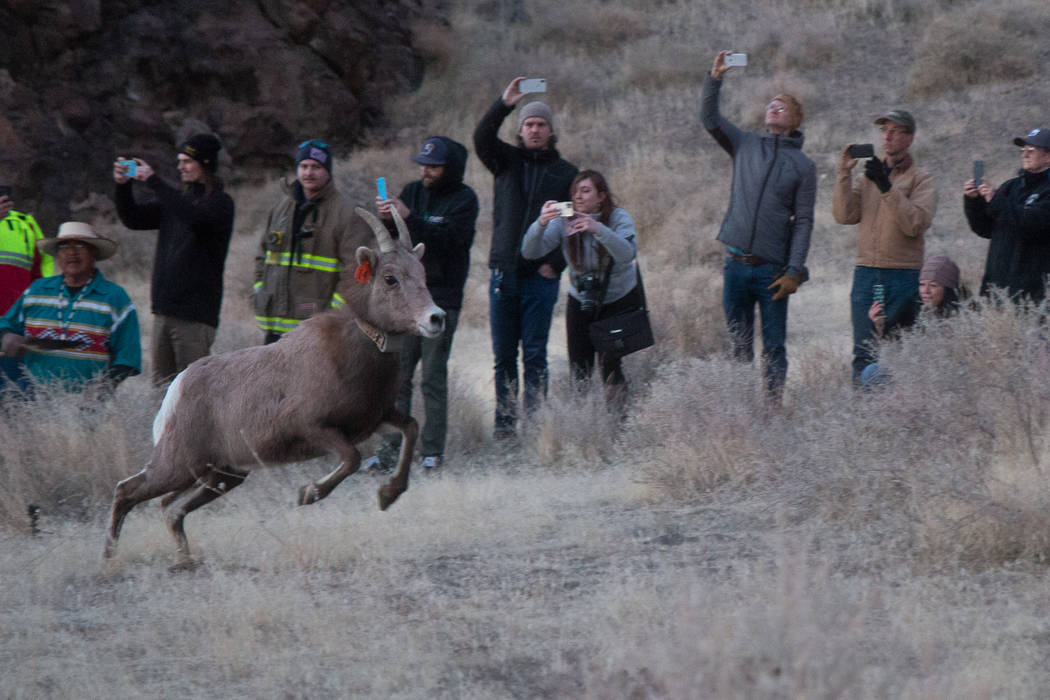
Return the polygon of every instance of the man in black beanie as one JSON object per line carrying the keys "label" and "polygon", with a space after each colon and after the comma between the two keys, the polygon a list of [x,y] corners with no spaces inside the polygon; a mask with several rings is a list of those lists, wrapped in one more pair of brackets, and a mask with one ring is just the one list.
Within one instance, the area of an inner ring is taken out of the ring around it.
{"label": "man in black beanie", "polygon": [[[159,387],[194,361],[208,354],[217,329],[222,298],[224,265],[232,233],[235,209],[233,199],[223,191],[223,184],[216,174],[221,143],[213,134],[201,133],[190,137],[178,146],[177,166],[183,188],[173,187],[156,175],[150,165],[140,158],[132,159],[134,166],[123,156],[117,157],[113,167],[118,215],[125,226],[133,230],[158,230],[151,285],[152,335],[152,382]],[[152,191],[154,199],[145,203],[136,203],[131,180],[138,180]]]}
{"label": "man in black beanie", "polygon": [[353,275],[357,247],[372,244],[373,234],[346,197],[338,190],[332,177],[333,160],[330,145],[318,139],[310,139],[298,144],[295,156],[297,179],[281,183],[285,194],[269,215],[255,260],[255,276],[253,302],[257,323],[264,334],[264,342],[270,343],[279,339],[303,320],[330,307],[342,306],[345,302],[336,290],[344,275]]}

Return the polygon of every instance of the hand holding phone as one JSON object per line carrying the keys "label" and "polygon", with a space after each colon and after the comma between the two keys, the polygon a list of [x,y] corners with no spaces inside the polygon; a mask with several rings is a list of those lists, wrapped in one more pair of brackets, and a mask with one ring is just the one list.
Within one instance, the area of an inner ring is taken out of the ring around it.
{"label": "hand holding phone", "polygon": [[874,284],[873,287],[873,300],[874,302],[884,306],[885,302],[885,294],[884,285],[880,284]]}
{"label": "hand holding phone", "polygon": [[377,184],[377,191],[378,195],[381,200],[385,201],[389,199],[387,189],[385,177],[378,177],[376,182]]}
{"label": "hand holding phone", "polygon": [[748,60],[748,54],[740,52],[741,53],[730,53],[724,57],[724,65],[728,67],[742,67],[747,66]]}
{"label": "hand holding phone", "polygon": [[982,183],[984,170],[984,162],[980,160],[975,160],[973,164],[973,178],[975,187],[979,187]]}
{"label": "hand holding phone", "polygon": [[132,160],[121,160],[120,165],[124,167],[124,175],[129,178],[135,178],[137,171],[137,165],[136,161]]}
{"label": "hand holding phone", "polygon": [[521,80],[519,84],[519,90],[523,93],[531,93],[546,92],[546,86],[547,82],[545,78],[540,78],[530,79],[526,78]]}
{"label": "hand holding phone", "polygon": [[873,158],[875,155],[873,144],[855,144],[850,146],[848,150],[849,156],[854,159]]}

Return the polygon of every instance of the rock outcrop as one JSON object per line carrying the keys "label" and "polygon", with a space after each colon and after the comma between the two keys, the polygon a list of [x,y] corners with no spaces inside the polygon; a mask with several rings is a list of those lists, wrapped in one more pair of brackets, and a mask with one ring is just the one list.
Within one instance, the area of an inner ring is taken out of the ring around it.
{"label": "rock outcrop", "polygon": [[198,0],[54,0],[44,3],[27,0],[0,2],[0,105],[0,184],[12,184],[19,209],[34,212],[48,234],[69,216],[72,204],[112,188],[111,163],[115,155],[139,155],[164,171],[174,162],[176,142],[201,129],[213,130],[224,142],[226,162],[237,165],[227,176],[248,177],[259,170],[291,166],[291,154],[299,140],[315,136],[330,141],[337,152],[348,150],[381,115],[384,98],[412,88],[422,80],[423,62],[412,44],[411,26],[420,21],[441,21],[435,2],[384,0],[264,0],[215,3]]}

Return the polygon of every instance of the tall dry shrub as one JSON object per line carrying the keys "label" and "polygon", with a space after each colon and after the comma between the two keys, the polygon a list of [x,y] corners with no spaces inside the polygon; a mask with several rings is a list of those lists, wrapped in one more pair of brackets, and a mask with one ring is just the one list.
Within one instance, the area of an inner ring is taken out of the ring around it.
{"label": "tall dry shrub", "polygon": [[914,97],[928,97],[974,85],[999,82],[1004,79],[1019,80],[1034,74],[1039,64],[1036,58],[1044,47],[1047,19],[1045,2],[993,6],[977,5],[965,9],[954,8],[934,16],[918,44],[915,61],[908,73],[907,82],[908,92]]}

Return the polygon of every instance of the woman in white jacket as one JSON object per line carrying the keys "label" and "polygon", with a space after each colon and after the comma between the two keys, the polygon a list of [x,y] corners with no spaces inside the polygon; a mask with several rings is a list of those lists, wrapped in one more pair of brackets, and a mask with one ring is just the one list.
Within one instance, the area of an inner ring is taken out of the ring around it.
{"label": "woman in white jacket", "polygon": [[[633,220],[627,211],[616,206],[605,178],[598,171],[584,170],[576,176],[571,186],[572,206],[552,201],[545,202],[538,219],[531,224],[522,241],[522,256],[529,259],[539,259],[560,245],[568,265],[570,280],[566,312],[567,341],[570,368],[576,381],[588,381],[594,367],[596,351],[591,342],[588,330],[590,322],[642,307],[645,303],[636,266],[636,235]],[[619,357],[599,356],[602,379],[610,399],[622,396],[626,383]]]}

